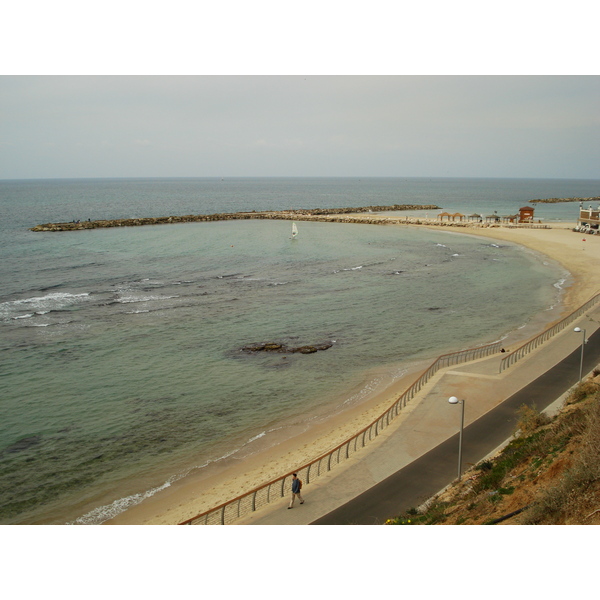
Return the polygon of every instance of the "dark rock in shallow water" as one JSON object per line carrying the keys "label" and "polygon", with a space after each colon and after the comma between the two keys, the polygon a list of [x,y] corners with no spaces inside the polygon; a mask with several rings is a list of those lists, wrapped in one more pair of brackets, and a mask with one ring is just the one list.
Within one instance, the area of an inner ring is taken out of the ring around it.
{"label": "dark rock in shallow water", "polygon": [[41,435],[35,435],[23,438],[19,440],[4,450],[8,453],[14,453],[23,451],[28,449],[33,446],[37,445],[41,440]]}
{"label": "dark rock in shallow water", "polygon": [[298,353],[305,354],[310,354],[328,349],[332,347],[333,343],[329,342],[313,345],[308,345],[293,347],[275,342],[269,342],[265,343],[256,343],[245,346],[240,349],[243,352],[251,353],[260,352]]}
{"label": "dark rock in shallow water", "polygon": [[268,351],[280,351],[284,349],[283,345],[275,343],[268,343],[264,345],[263,350]]}
{"label": "dark rock in shallow water", "polygon": [[294,348],[296,349],[291,349],[290,352],[298,352],[304,354],[308,354],[317,352],[317,349],[313,346],[302,346],[304,347]]}

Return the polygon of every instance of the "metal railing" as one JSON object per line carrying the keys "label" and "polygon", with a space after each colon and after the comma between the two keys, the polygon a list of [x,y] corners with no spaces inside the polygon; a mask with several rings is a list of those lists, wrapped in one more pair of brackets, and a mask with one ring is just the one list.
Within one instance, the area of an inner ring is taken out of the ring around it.
{"label": "metal railing", "polygon": [[[352,457],[382,432],[407,404],[440,369],[482,358],[499,352],[501,343],[496,342],[488,345],[447,354],[438,357],[426,371],[381,415],[369,425],[350,438],[327,453],[293,471],[307,484],[330,471],[335,466]],[[286,486],[291,484],[292,471],[282,476],[216,507],[180,523],[182,525],[205,524],[228,524],[267,505],[274,500],[284,497],[289,491]]]}
{"label": "metal railing", "polygon": [[561,331],[578,318],[587,310],[588,310],[600,301],[600,293],[598,293],[587,302],[568,316],[526,343],[502,359],[499,368],[499,373],[501,373],[506,369],[513,365],[529,353]]}

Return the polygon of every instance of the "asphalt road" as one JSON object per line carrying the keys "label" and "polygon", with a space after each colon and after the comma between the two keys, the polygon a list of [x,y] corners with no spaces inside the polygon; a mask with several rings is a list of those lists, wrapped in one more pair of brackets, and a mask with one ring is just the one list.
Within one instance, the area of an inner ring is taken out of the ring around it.
{"label": "asphalt road", "polygon": [[[311,523],[318,525],[367,525],[380,524],[393,517],[421,504],[457,478],[459,432],[455,435],[397,472],[345,504]],[[540,411],[544,409],[558,398],[579,380],[581,353],[580,346],[571,354],[521,390],[465,428],[463,432],[462,459],[463,469],[471,464],[475,464],[500,445],[514,433],[517,421],[516,410],[524,404],[534,407]],[[591,336],[585,346],[583,372],[588,373],[600,362],[600,329]]]}

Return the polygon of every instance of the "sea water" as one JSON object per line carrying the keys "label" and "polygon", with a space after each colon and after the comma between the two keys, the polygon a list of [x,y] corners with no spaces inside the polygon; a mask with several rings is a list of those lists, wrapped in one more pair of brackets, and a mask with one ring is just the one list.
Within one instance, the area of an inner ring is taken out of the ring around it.
{"label": "sea water", "polygon": [[[187,474],[242,450],[250,453],[256,441],[312,421],[360,401],[379,385],[378,376],[393,380],[412,362],[499,339],[557,302],[566,275],[558,266],[520,247],[442,230],[302,222],[295,241],[288,221],[242,221],[183,224],[56,233],[32,233],[27,227],[52,221],[175,215],[274,209],[434,203],[451,212],[513,214],[532,198],[599,195],[600,181],[339,179],[247,179],[0,181],[2,256],[0,306],[0,523],[101,523]],[[332,347],[312,354],[244,353],[243,346],[268,340],[292,346],[326,343]],[[536,219],[576,221],[578,204],[536,205]]]}

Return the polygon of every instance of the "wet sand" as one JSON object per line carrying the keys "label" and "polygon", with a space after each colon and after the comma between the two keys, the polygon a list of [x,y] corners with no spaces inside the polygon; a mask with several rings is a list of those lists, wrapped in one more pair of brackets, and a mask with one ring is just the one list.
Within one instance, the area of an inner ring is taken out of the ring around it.
{"label": "wet sand", "polygon": [[[176,524],[214,507],[295,469],[332,449],[372,422],[389,407],[400,394],[405,391],[432,362],[433,359],[409,365],[405,374],[386,389],[381,390],[363,403],[331,416],[314,426],[274,445],[244,457],[236,456],[193,473],[106,523],[109,524]],[[561,304],[543,318],[533,319],[529,327],[511,333],[506,340],[507,347],[513,349],[579,307],[600,290],[600,235],[587,236],[573,231],[574,223],[553,223],[550,229],[509,228],[505,227],[444,227],[444,231],[481,236],[496,240],[513,242],[543,254],[562,265],[571,275],[572,279],[565,291]],[[429,227],[440,230],[439,224],[428,224],[424,218],[421,225],[402,224],[404,217],[382,217],[392,227],[396,221],[407,227]],[[398,418],[400,422],[415,407],[409,405]],[[369,452],[369,445],[362,452]]]}

